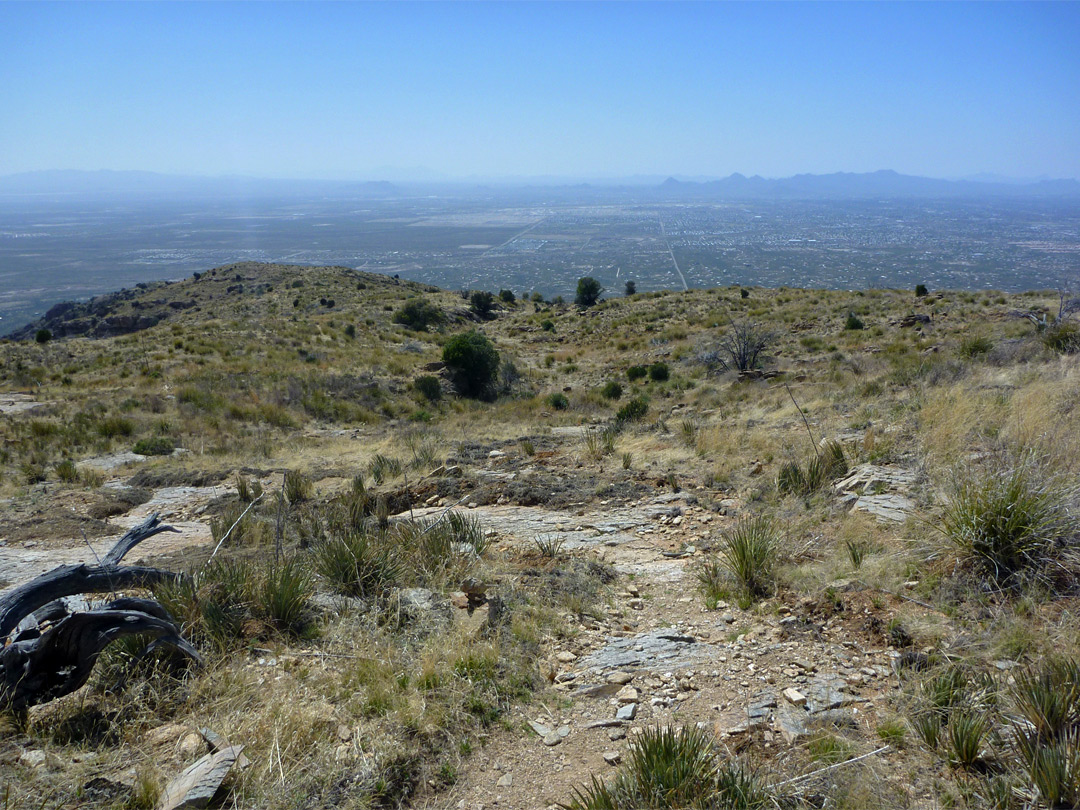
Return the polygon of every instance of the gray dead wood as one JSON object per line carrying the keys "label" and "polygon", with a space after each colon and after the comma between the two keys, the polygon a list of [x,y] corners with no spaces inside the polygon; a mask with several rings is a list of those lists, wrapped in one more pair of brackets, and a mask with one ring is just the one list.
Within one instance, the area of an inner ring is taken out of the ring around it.
{"label": "gray dead wood", "polygon": [[159,804],[158,810],[184,810],[188,808],[204,808],[211,800],[241,754],[243,746],[230,746],[204,756],[169,783]]}
{"label": "gray dead wood", "polygon": [[30,706],[49,701],[75,691],[87,681],[100,654],[114,640],[128,636],[145,636],[153,640],[148,650],[165,644],[199,661],[198,652],[186,641],[165,609],[153,599],[123,597],[91,609],[73,610],[65,597],[151,585],[176,579],[178,575],[160,569],[119,565],[125,555],[140,542],[163,531],[176,531],[172,527],[161,525],[156,513],[124,535],[95,567],[86,564],[60,566],[8,592],[0,601],[0,688],[0,705],[21,713]]}

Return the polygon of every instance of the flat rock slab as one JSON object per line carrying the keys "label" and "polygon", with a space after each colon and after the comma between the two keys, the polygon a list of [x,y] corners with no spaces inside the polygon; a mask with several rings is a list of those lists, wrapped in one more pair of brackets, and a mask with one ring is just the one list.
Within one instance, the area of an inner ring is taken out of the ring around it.
{"label": "flat rock slab", "polygon": [[872,515],[881,522],[904,522],[915,508],[915,504],[911,499],[899,494],[880,494],[878,495],[868,495],[859,497],[852,508],[852,512],[864,512]]}
{"label": "flat rock slab", "polygon": [[659,628],[644,633],[622,638],[610,637],[606,646],[577,661],[579,668],[622,669],[688,668],[714,658],[717,652],[712,645],[700,643],[693,637],[685,635],[672,628]]}
{"label": "flat rock slab", "polygon": [[31,395],[16,393],[0,393],[0,414],[11,415],[31,412],[37,408],[52,404],[50,401],[41,401],[37,400]]}
{"label": "flat rock slab", "polygon": [[242,752],[242,746],[232,746],[207,755],[192,765],[166,786],[158,810],[183,810],[187,808],[203,808],[207,806]]}

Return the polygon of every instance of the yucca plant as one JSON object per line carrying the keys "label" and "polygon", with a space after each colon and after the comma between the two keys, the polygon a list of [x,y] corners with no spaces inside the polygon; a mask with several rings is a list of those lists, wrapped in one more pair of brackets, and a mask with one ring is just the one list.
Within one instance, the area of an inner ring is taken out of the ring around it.
{"label": "yucca plant", "polygon": [[565,540],[557,535],[538,535],[534,538],[533,543],[538,552],[544,557],[551,559],[557,558],[561,553]]}
{"label": "yucca plant", "polygon": [[1050,658],[1037,667],[1027,669],[1016,676],[1010,691],[1012,701],[1019,716],[1030,728],[1030,733],[1046,741],[1058,740],[1072,729],[1080,728],[1080,662],[1074,659],[1060,658]]}
{"label": "yucca plant", "polygon": [[736,527],[724,536],[719,552],[721,561],[748,596],[752,598],[767,595],[774,586],[774,568],[779,550],[779,537],[776,525],[769,517],[757,516],[740,522]]}
{"label": "yucca plant", "polygon": [[304,474],[297,470],[290,470],[285,473],[283,483],[284,495],[290,504],[296,504],[309,500],[313,494],[313,486],[310,480]]}
{"label": "yucca plant", "polygon": [[358,530],[329,538],[314,547],[314,563],[316,572],[326,581],[331,590],[342,595],[367,598],[383,593],[398,581],[402,573],[402,566],[398,555],[382,535],[371,531]]}
{"label": "yucca plant", "polygon": [[1075,576],[1076,571],[1068,571],[1062,553],[1066,544],[1075,541],[1076,525],[1068,509],[1073,494],[1057,479],[1043,475],[1031,456],[1018,460],[1010,467],[974,475],[967,472],[957,474],[952,493],[942,515],[941,529],[950,542],[974,562],[975,566],[997,587],[1014,587],[1028,578],[1050,581],[1052,573]]}
{"label": "yucca plant", "polygon": [[946,744],[950,760],[956,766],[970,769],[982,762],[982,753],[985,741],[992,727],[985,713],[966,709],[952,713],[946,728]]}
{"label": "yucca plant", "polygon": [[709,610],[715,610],[720,602],[726,598],[728,593],[728,584],[727,567],[714,557],[709,557],[703,559],[696,567],[694,572],[698,585],[698,589],[703,595],[706,606]]}
{"label": "yucca plant", "polygon": [[254,594],[255,605],[261,616],[280,630],[291,633],[300,633],[307,623],[310,601],[314,593],[313,583],[309,571],[297,557],[270,563],[263,572]]}

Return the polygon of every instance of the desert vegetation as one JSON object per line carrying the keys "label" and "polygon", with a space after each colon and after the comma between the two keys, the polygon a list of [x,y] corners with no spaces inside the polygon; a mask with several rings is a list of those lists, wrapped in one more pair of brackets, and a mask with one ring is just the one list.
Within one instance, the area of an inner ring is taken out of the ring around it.
{"label": "desert vegetation", "polygon": [[460,294],[346,269],[235,265],[137,294],[178,301],[170,319],[123,336],[0,342],[0,576],[6,589],[31,575],[31,560],[45,566],[81,560],[152,510],[181,530],[141,553],[183,577],[130,595],[156,598],[199,652],[203,665],[127,639],[110,645],[81,690],[2,720],[0,793],[8,807],[155,807],[170,780],[208,750],[202,727],[245,749],[216,800],[220,806],[327,807],[508,807],[869,807],[1070,808],[1080,801],[1077,601],[1080,573],[1077,319],[1054,294],[717,288],[679,293],[635,293],[580,305],[485,295],[486,316]]}

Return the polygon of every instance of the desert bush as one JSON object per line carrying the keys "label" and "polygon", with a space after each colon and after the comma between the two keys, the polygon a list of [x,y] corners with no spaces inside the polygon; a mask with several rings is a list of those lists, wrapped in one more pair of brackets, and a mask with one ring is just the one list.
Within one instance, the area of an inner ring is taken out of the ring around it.
{"label": "desert bush", "polygon": [[475,398],[486,398],[491,396],[499,365],[499,355],[489,339],[475,330],[453,336],[444,346],[442,359],[452,374],[455,386],[462,395]]}
{"label": "desert bush", "polygon": [[175,449],[175,443],[172,438],[165,436],[156,436],[138,440],[133,447],[133,452],[142,455],[152,456],[159,455],[171,455]]}
{"label": "desert bush", "polygon": [[842,447],[836,442],[825,442],[820,452],[816,452],[803,466],[791,459],[782,465],[777,475],[776,486],[780,494],[793,494],[804,498],[816,492],[828,482],[848,474],[848,465]]}
{"label": "desert bush", "polygon": [[439,402],[442,393],[440,380],[436,376],[430,375],[422,375],[415,378],[413,382],[413,389],[431,403]]}
{"label": "desert bush", "polygon": [[569,406],[569,400],[562,392],[556,392],[549,395],[546,399],[548,406],[555,410],[566,410]]}
{"label": "desert bush", "polygon": [[1062,354],[1074,354],[1080,351],[1080,324],[1073,321],[1058,320],[1043,330],[1040,336],[1043,345],[1052,351]]}
{"label": "desert bush", "polygon": [[470,296],[470,310],[481,319],[488,320],[493,317],[493,313],[495,297],[491,292],[485,291],[473,291]]}
{"label": "desert bush", "polygon": [[53,336],[51,331],[46,328],[39,328],[35,334],[35,341],[39,344],[45,344],[52,340]]}
{"label": "desert bush", "polygon": [[963,358],[970,359],[989,354],[994,349],[994,343],[989,337],[983,336],[972,336],[962,339],[957,349],[957,353]]}
{"label": "desert bush", "polygon": [[925,284],[917,284],[914,291],[916,297],[924,297],[928,295],[928,290]]}
{"label": "desert bush", "polygon": [[541,322],[541,327],[543,331],[554,332],[555,330],[555,325],[553,321],[549,319],[546,319]]}
{"label": "desert bush", "polygon": [[641,365],[636,365],[628,368],[626,372],[628,379],[632,381],[645,378],[648,374],[648,368]]}
{"label": "desert bush", "polygon": [[636,397],[628,402],[621,408],[617,412],[615,417],[617,424],[622,424],[639,421],[645,417],[648,411],[648,401],[643,397]]}
{"label": "desert bush", "polygon": [[551,535],[538,535],[533,539],[533,544],[538,553],[542,556],[551,559],[555,559],[561,554],[565,540],[556,534]]}
{"label": "desert bush", "polygon": [[617,381],[609,381],[600,390],[601,396],[609,400],[616,400],[620,398],[623,392],[622,386]]}
{"label": "desert bush", "polygon": [[306,626],[309,620],[310,601],[314,593],[314,588],[310,573],[300,559],[296,557],[269,563],[259,574],[253,596],[254,606],[259,616],[279,630],[298,635]]}
{"label": "desert bush", "polygon": [[515,303],[516,297],[512,291],[508,289],[500,289],[499,294],[499,299],[504,303],[511,305]]}
{"label": "desert bush", "polygon": [[1015,588],[1033,580],[1049,587],[1056,582],[1072,584],[1080,571],[1080,562],[1077,558],[1077,523],[1073,511],[1075,491],[1060,478],[1041,469],[1037,459],[1030,455],[1005,461],[995,469],[974,472],[967,470],[957,472],[952,483],[952,492],[943,510],[940,528],[946,538],[994,587]]}
{"label": "desert bush", "polygon": [[124,417],[114,416],[108,416],[100,419],[97,426],[97,430],[100,435],[105,438],[128,437],[134,433],[135,426],[133,421]]}
{"label": "desert bush", "polygon": [[717,361],[724,370],[743,372],[759,369],[767,360],[765,354],[777,339],[777,335],[759,324],[749,321],[738,322],[732,321],[729,329],[720,339],[717,345]]}
{"label": "desert bush", "polygon": [[403,467],[401,461],[396,458],[377,453],[369,463],[368,469],[373,481],[377,484],[381,484],[387,480],[401,475]]}
{"label": "desert bush", "polygon": [[862,330],[866,327],[865,326],[862,320],[852,312],[848,312],[845,322],[845,330],[853,331]]}
{"label": "desert bush", "polygon": [[659,382],[668,380],[670,376],[670,370],[666,363],[658,362],[650,365],[648,369],[648,373],[651,380]]}
{"label": "desert bush", "polygon": [[78,471],[74,462],[70,459],[65,459],[55,465],[55,471],[59,480],[65,483],[75,483],[78,479]]}
{"label": "desert bush", "polygon": [[425,331],[431,326],[437,326],[445,322],[445,315],[438,307],[424,299],[417,298],[409,300],[398,310],[393,315],[392,320],[396,323],[401,324],[415,331]]}

